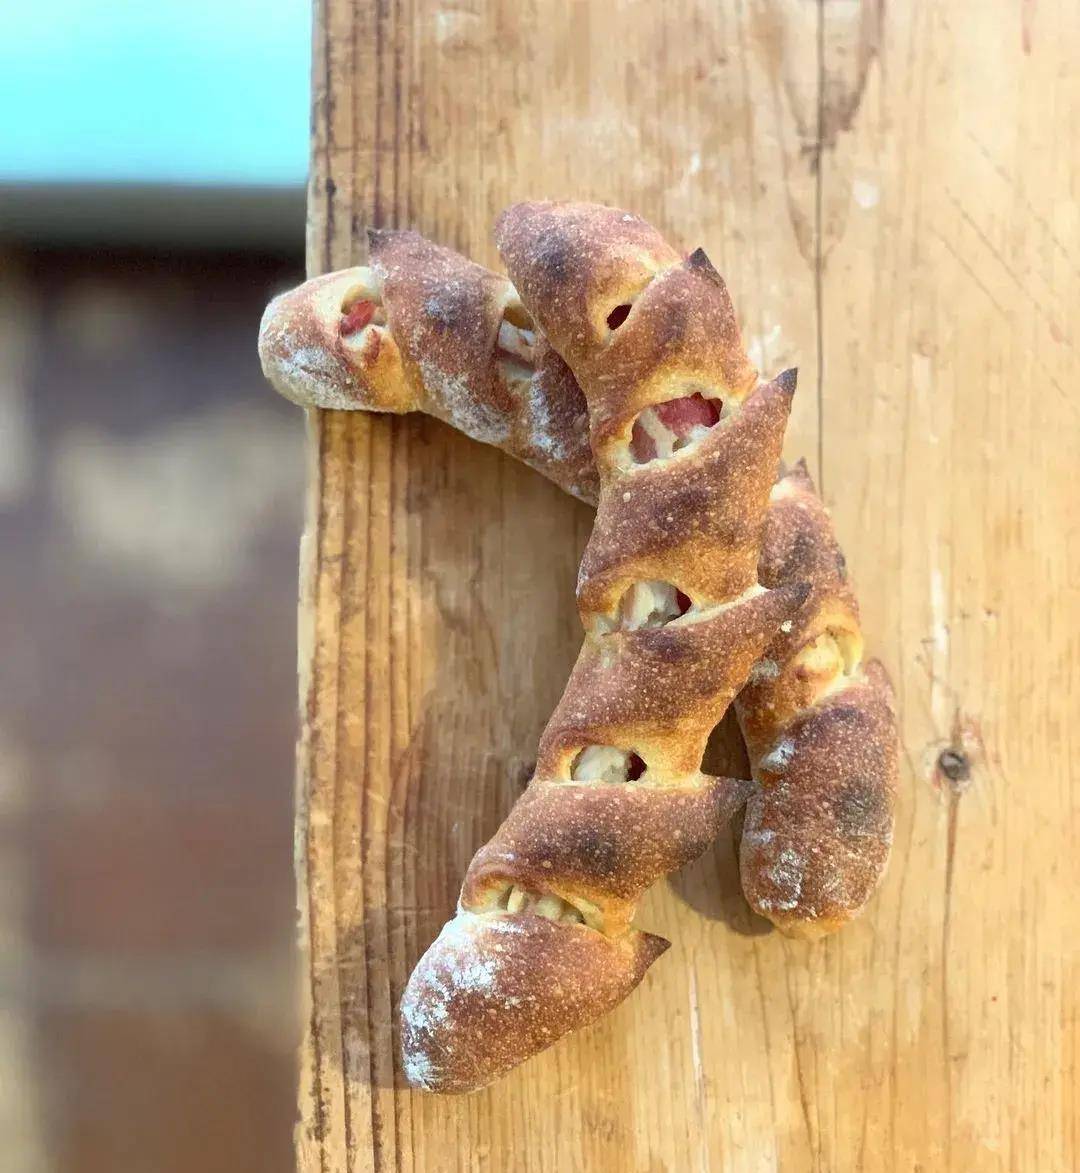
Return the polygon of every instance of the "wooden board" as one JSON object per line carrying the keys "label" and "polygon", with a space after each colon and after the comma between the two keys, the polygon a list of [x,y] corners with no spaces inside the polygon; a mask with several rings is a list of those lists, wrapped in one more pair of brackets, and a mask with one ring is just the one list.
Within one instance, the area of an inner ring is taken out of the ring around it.
{"label": "wooden board", "polygon": [[901,705],[904,766],[893,867],[866,917],[823,945],[789,943],[751,919],[739,897],[728,843],[649,896],[639,921],[675,944],[619,1011],[478,1096],[457,1100],[420,1095],[395,1085],[395,1004],[411,966],[451,911],[465,865],[515,799],[581,637],[571,590],[590,515],[532,473],[428,420],[317,414],[311,420],[311,498],[303,552],[297,854],[309,1014],[302,1058],[298,1160],[303,1173],[334,1170],[1070,1170],[1077,1167],[1077,722],[1080,649],[1080,415],[1079,8],[1072,0],[910,5],[789,0],[471,3],[323,0],[317,5],[309,268],[317,272],[361,259],[365,224],[408,225],[492,263],[491,219],[504,204],[528,196],[597,198],[635,208],[687,246],[703,244],[731,283],[752,355],[769,373],[796,362],[802,371],[788,454],[807,453],[833,508],[861,594],[867,639],[893,672]]}

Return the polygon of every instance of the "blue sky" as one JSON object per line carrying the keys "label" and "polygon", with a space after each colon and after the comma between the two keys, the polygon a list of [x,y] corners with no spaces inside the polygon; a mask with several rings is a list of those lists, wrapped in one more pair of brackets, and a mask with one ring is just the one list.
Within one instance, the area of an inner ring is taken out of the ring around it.
{"label": "blue sky", "polygon": [[139,4],[124,0],[27,0],[5,6],[0,22],[0,181],[122,181],[221,184],[289,185],[305,182],[308,153],[311,0],[152,0]]}

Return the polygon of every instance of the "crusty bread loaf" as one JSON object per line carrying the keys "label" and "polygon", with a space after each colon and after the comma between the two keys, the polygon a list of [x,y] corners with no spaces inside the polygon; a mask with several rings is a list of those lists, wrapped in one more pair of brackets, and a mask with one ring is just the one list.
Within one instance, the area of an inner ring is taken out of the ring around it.
{"label": "crusty bread loaf", "polygon": [[[738,699],[737,710],[750,748],[756,786],[740,847],[742,886],[751,906],[791,936],[815,937],[839,927],[866,903],[884,872],[891,840],[898,763],[896,721],[886,672],[876,661],[864,663],[856,605],[830,519],[802,465],[782,475],[771,495],[758,577],[768,587],[806,580],[814,589],[788,630],[779,634]],[[509,282],[409,233],[372,233],[372,269],[350,270],[306,283],[269,306],[259,344],[267,376],[280,392],[306,405],[428,411],[530,463],[569,491],[595,504],[600,488],[589,446],[585,401],[571,373],[527,315]],[[394,293],[411,306],[380,317],[394,324],[438,315],[446,331],[427,325],[417,333],[426,349],[416,349],[391,391],[381,390],[357,355],[364,349],[340,342],[341,307],[360,290],[374,299],[383,297],[382,273],[395,272]],[[635,438],[635,446],[669,448],[694,421],[668,417]],[[444,286],[475,308],[456,317],[434,313],[448,302]],[[477,419],[491,418],[493,401],[500,403],[496,428],[477,426]],[[568,313],[583,312],[581,295]],[[454,372],[424,379],[418,372]],[[447,385],[460,389],[455,397],[446,397]]]}
{"label": "crusty bread loaf", "polygon": [[[633,926],[637,902],[652,882],[704,851],[740,802],[741,785],[701,773],[707,738],[765,646],[806,595],[805,584],[767,591],[756,583],[761,528],[795,384],[793,372],[761,386],[742,352],[726,288],[702,252],[683,260],[643,220],[596,205],[518,205],[499,220],[498,244],[534,318],[574,370],[588,403],[591,441],[600,480],[598,517],[579,572],[578,600],[587,637],[561,701],[542,736],[535,775],[505,823],[467,869],[457,915],[416,966],[402,1000],[402,1054],[407,1078],[434,1091],[466,1091],[481,1086],[566,1034],[607,1012],[636,985],[667,943]],[[657,406],[694,395],[708,396],[716,409],[712,424],[676,453],[639,462],[631,449],[634,430]],[[613,318],[613,306],[633,305]]]}
{"label": "crusty bread loaf", "polygon": [[756,785],[747,805],[740,846],[740,870],[744,893],[752,907],[790,935],[813,938],[835,930],[863,907],[884,872],[891,844],[899,746],[891,686],[881,664],[864,661],[857,606],[832,524],[802,461],[783,472],[772,491],[758,574],[763,584],[773,586],[795,580],[809,582],[812,590],[794,618],[784,624],[735,702]]}
{"label": "crusty bread loaf", "polygon": [[369,231],[370,265],[319,276],[273,300],[264,314],[258,346],[265,375],[279,393],[302,406],[392,412],[424,411],[443,420],[477,440],[499,446],[584,500],[596,500],[597,480],[590,450],[584,399],[569,370],[544,339],[536,335],[510,281],[411,231]]}

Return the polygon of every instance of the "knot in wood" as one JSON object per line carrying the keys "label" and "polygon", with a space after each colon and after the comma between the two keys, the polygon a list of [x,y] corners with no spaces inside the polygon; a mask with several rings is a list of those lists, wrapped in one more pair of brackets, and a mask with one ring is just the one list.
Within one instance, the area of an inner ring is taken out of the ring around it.
{"label": "knot in wood", "polygon": [[941,752],[938,758],[938,767],[943,776],[948,780],[954,790],[964,789],[971,776],[971,766],[969,758],[963,751],[949,746]]}

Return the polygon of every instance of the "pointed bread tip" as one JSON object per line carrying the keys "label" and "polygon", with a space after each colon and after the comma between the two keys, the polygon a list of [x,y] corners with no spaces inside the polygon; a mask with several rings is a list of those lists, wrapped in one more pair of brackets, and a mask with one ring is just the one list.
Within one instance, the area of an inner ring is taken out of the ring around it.
{"label": "pointed bread tip", "polygon": [[703,248],[699,247],[689,254],[686,261],[688,267],[701,273],[717,283],[723,285],[723,279],[708,257]]}
{"label": "pointed bread tip", "polygon": [[369,227],[365,230],[370,254],[374,253],[396,240],[412,238],[421,243],[430,244],[411,229],[388,227]]}
{"label": "pointed bread tip", "polygon": [[801,457],[793,464],[788,466],[782,470],[780,479],[786,480],[793,486],[811,494],[817,496],[816,488],[808,468],[806,457]]}
{"label": "pointed bread tip", "polygon": [[640,950],[643,956],[647,958],[647,966],[654,962],[671,947],[671,942],[667,939],[658,935],[641,931],[639,940]]}
{"label": "pointed bread tip", "polygon": [[530,210],[538,207],[538,201],[521,201],[510,205],[499,212],[495,219],[493,227],[493,238],[500,253],[515,227]]}
{"label": "pointed bread tip", "polygon": [[774,381],[781,390],[790,395],[794,394],[797,384],[798,368],[791,368],[779,374]]}

